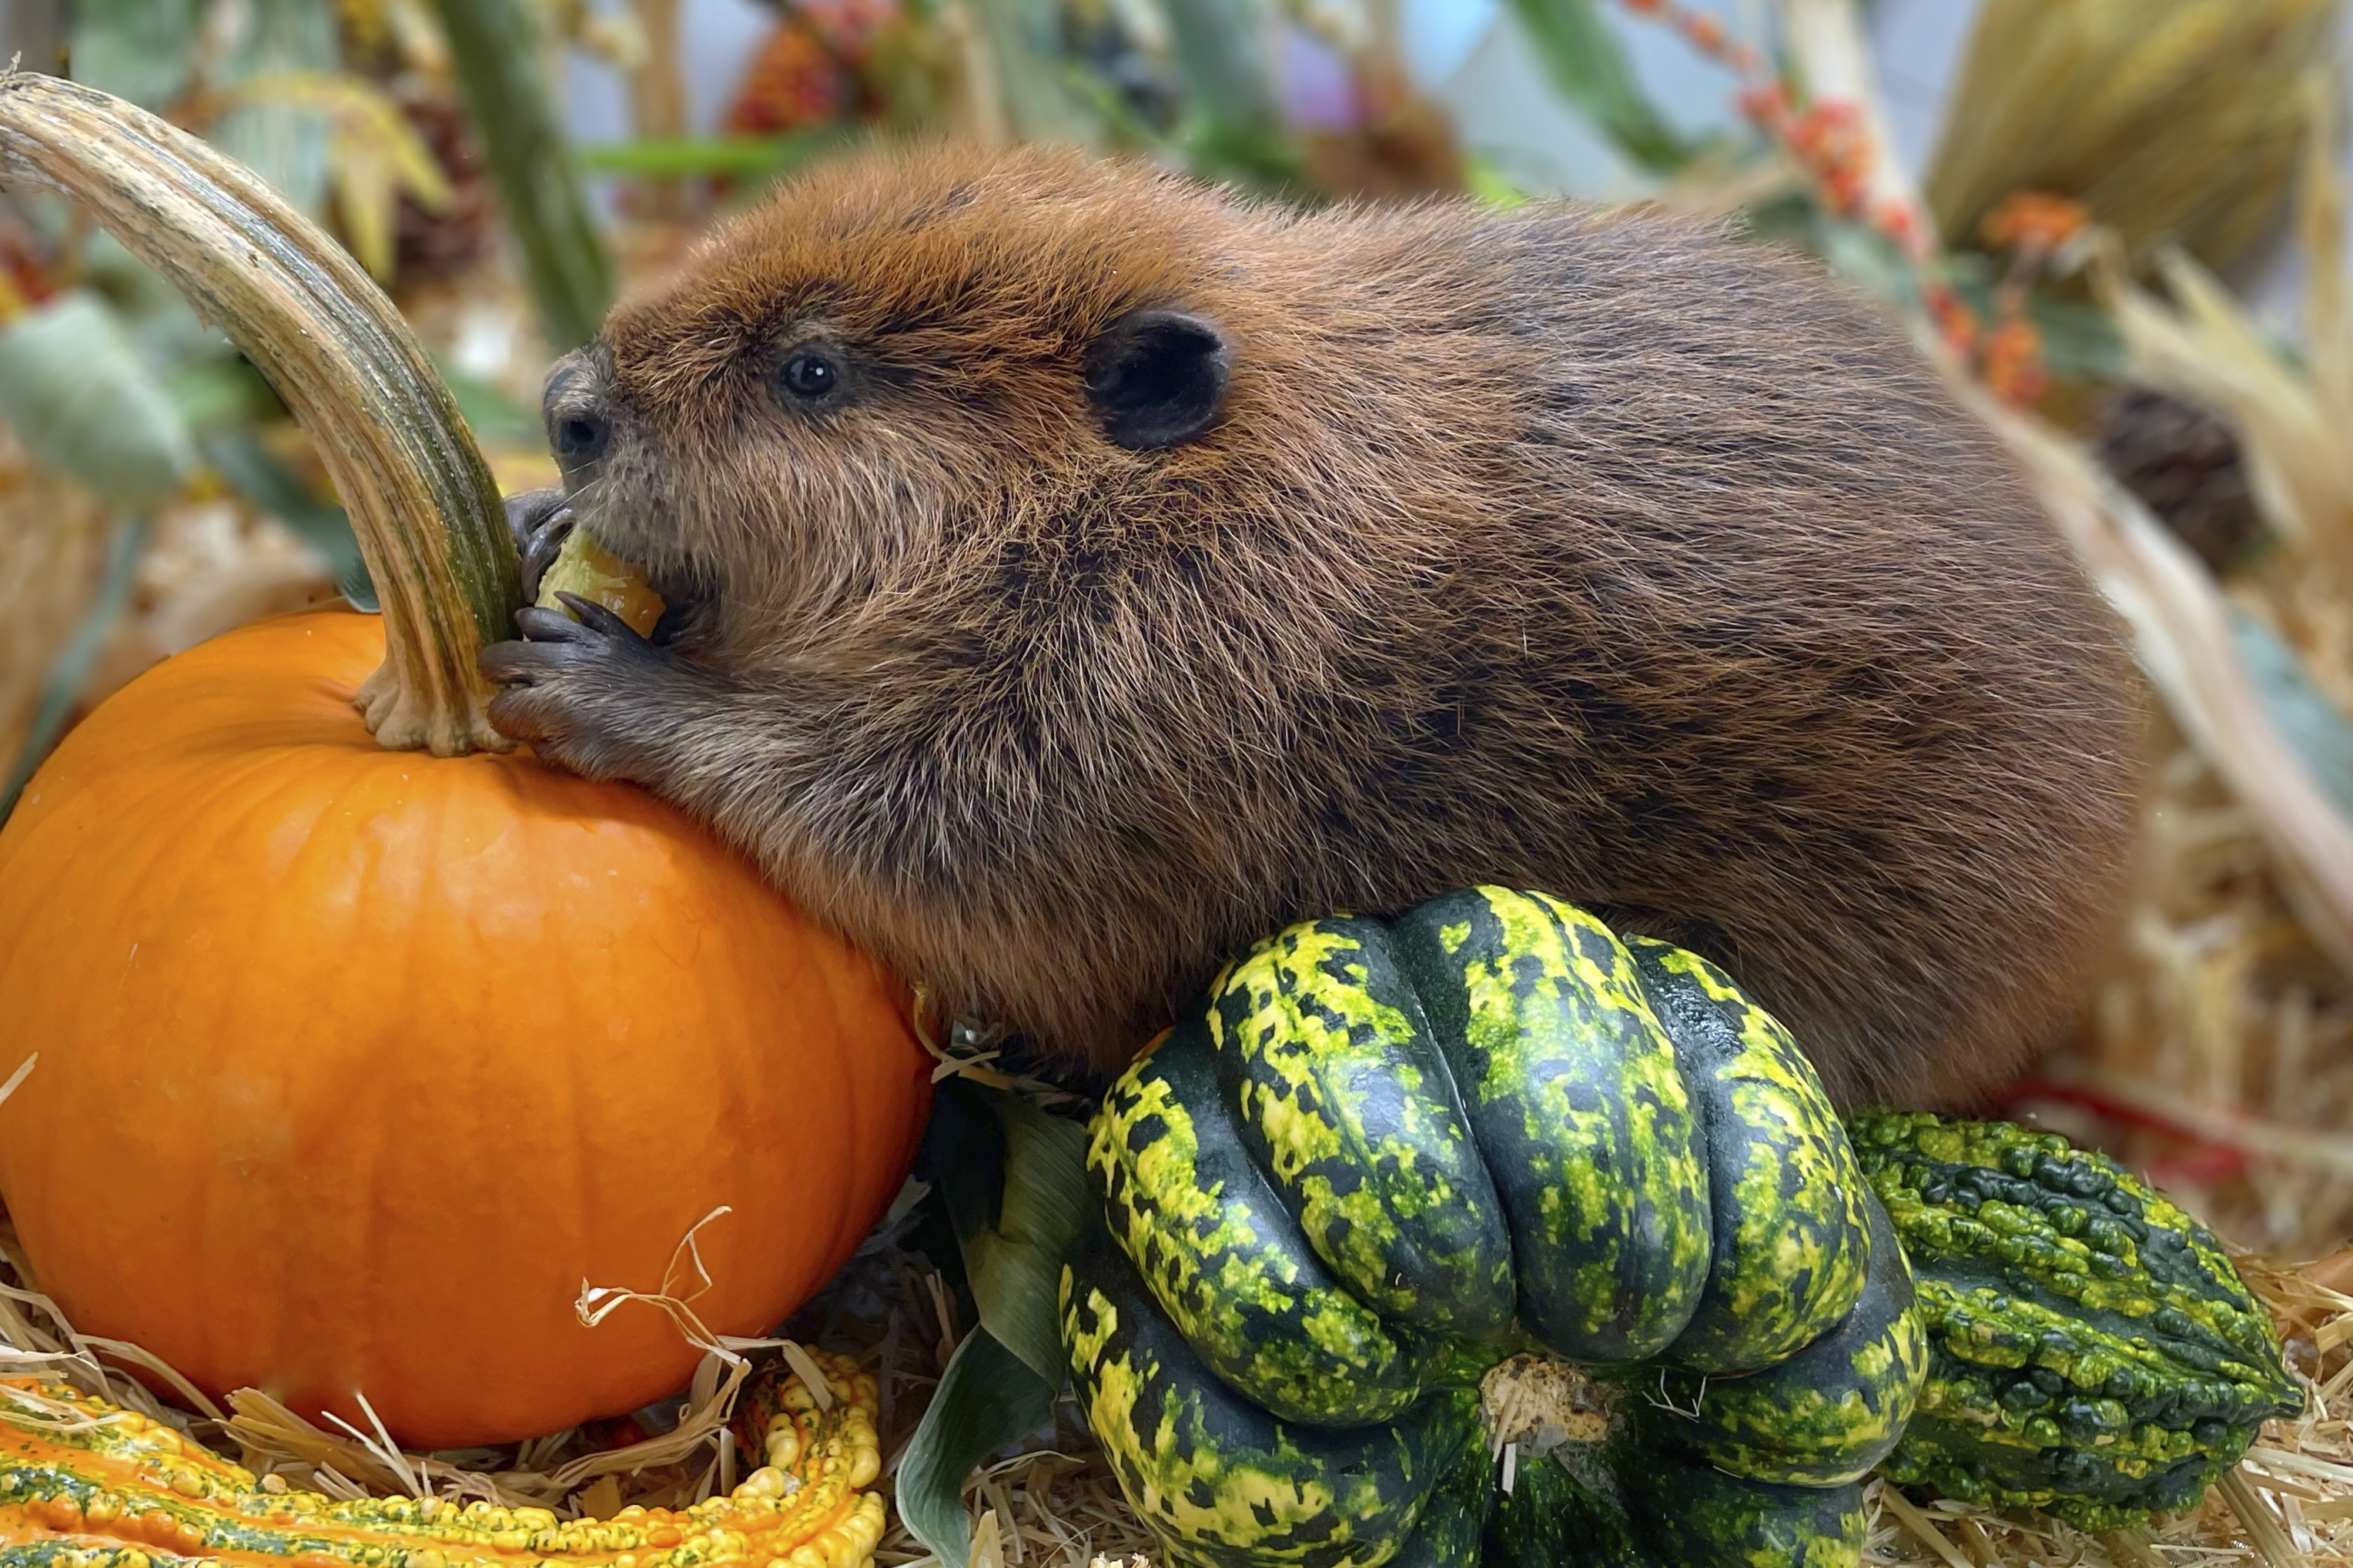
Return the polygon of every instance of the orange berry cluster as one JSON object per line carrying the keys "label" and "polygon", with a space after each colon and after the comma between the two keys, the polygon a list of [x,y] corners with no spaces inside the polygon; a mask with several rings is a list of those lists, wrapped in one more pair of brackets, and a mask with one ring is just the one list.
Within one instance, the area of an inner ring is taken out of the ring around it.
{"label": "orange berry cluster", "polygon": [[2082,204],[2069,197],[2038,191],[2019,191],[2005,198],[1980,224],[1979,236],[1990,248],[2010,252],[2010,267],[1995,296],[1995,323],[1974,343],[1977,372],[1991,391],[2014,405],[2024,406],[2039,399],[2049,384],[2042,336],[2027,314],[2032,284],[2063,247],[2091,227],[2091,216]]}
{"label": "orange berry cluster", "polygon": [[2091,215],[2080,202],[2069,197],[2039,191],[2018,191],[2007,196],[1980,224],[1980,236],[1990,247],[2033,253],[2048,258],[2090,227]]}
{"label": "orange berry cluster", "polygon": [[726,132],[739,135],[770,135],[835,123],[854,117],[863,108],[866,93],[862,75],[877,37],[903,21],[896,0],[797,0],[759,47],[725,117]]}

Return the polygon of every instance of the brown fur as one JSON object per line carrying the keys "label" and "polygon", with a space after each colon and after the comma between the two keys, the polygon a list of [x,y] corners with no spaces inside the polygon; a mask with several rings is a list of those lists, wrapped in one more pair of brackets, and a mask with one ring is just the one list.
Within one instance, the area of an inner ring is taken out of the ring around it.
{"label": "brown fur", "polygon": [[[2010,1072],[2070,1004],[2120,885],[2137,710],[2113,626],[2003,458],[1885,322],[1800,262],[1669,219],[1543,205],[1504,216],[1460,204],[1301,216],[1074,154],[935,152],[829,165],[717,235],[674,281],[621,305],[569,396],[593,396],[615,422],[611,452],[574,489],[586,525],[699,606],[672,650],[531,642],[492,650],[500,723],[586,773],[638,779],[716,826],[797,900],[956,1005],[1012,1022],[1050,1050],[1121,1062],[1239,945],[1330,910],[1394,910],[1455,885],[1496,882],[1551,890],[1718,958],[1793,1026],[1842,1100],[1955,1101]],[[1233,368],[1221,418],[1190,444],[1135,453],[1110,442],[1081,384],[1088,346],[1125,311],[1155,305],[1198,313],[1223,330]],[[767,380],[792,347],[819,339],[846,354],[856,385],[822,415],[789,406]]]}

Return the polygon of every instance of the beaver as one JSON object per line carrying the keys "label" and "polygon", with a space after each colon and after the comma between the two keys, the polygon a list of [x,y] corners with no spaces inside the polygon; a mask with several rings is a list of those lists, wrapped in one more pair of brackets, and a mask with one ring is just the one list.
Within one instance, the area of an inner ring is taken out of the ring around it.
{"label": "beaver", "polygon": [[2116,626],[2000,452],[1887,321],[1804,261],[1683,218],[1544,202],[1505,211],[1459,201],[1300,212],[1076,152],[933,149],[858,155],[815,170],[713,234],[673,278],[628,299],[548,379],[544,417],[565,484],[515,509],[533,564],[573,521],[642,567],[675,608],[650,640],[590,606],[519,614],[520,638],[484,651],[495,724],[563,766],[648,786],[753,856],[779,889],[955,1008],[1015,1026],[1041,1052],[1111,1068],[1134,1055],[1229,954],[1300,918],[1394,911],[1453,887],[1494,882],[1551,892],[1719,962],[1792,1028],[1839,1100],[1959,1105],[2007,1076],[2064,1019],[2116,902],[2132,818],[2138,701]]}

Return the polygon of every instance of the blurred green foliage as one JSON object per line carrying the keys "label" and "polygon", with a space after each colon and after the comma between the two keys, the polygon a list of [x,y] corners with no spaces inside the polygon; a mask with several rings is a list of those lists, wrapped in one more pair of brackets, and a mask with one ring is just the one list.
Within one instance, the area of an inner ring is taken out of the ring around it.
{"label": "blurred green foliage", "polygon": [[548,344],[558,353],[577,347],[594,338],[613,295],[611,262],[586,201],[542,65],[539,30],[522,0],[437,0],[436,10],[447,37],[451,62],[520,249]]}
{"label": "blurred green foliage", "polygon": [[1631,164],[1653,174],[1670,174],[1688,163],[1695,149],[1674,131],[1641,86],[1595,0],[1512,0],[1512,9],[1561,100],[1586,115]]}

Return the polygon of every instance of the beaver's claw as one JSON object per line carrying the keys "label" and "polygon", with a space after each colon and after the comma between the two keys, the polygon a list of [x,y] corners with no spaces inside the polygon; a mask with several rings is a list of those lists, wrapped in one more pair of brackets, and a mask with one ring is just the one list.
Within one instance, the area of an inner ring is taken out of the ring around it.
{"label": "beaver's claw", "polygon": [[566,592],[558,596],[578,619],[552,609],[524,608],[514,616],[521,637],[483,648],[477,662],[483,676],[504,689],[491,701],[490,719],[504,734],[531,744],[539,755],[590,777],[652,783],[659,771],[653,739],[669,731],[665,718],[681,714],[712,677],[709,670],[641,637],[612,610]]}

